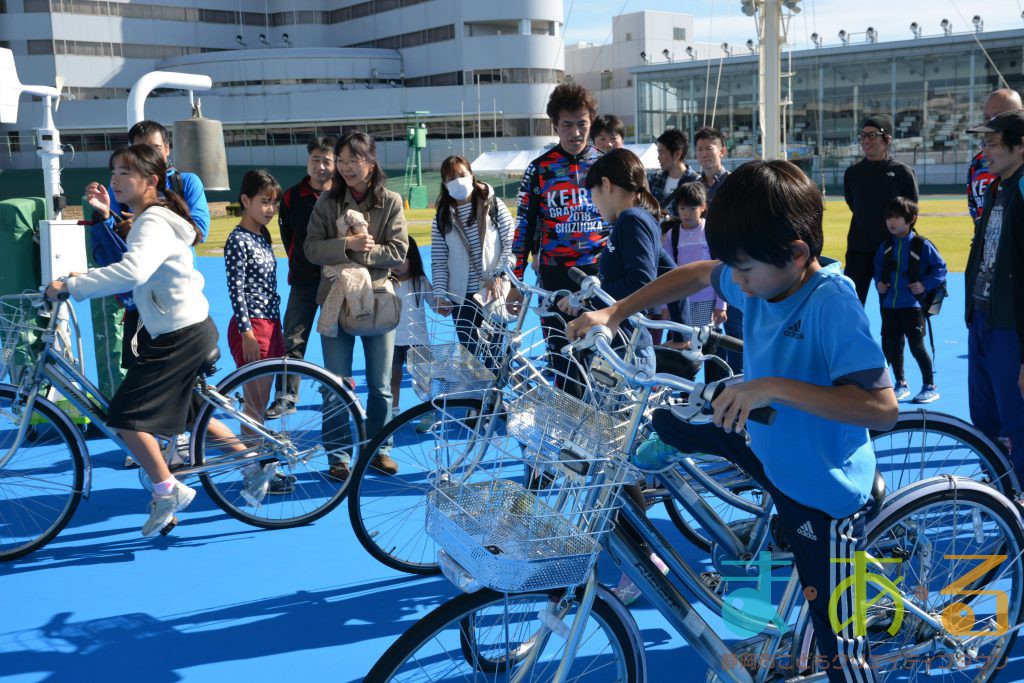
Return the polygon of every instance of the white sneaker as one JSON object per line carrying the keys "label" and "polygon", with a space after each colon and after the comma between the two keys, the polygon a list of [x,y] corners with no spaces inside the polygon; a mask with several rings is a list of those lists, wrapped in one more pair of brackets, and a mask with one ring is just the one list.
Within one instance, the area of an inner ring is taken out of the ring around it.
{"label": "white sneaker", "polygon": [[251,507],[259,508],[267,494],[282,495],[294,492],[297,479],[294,475],[284,474],[277,471],[279,463],[268,463],[261,468],[250,471],[243,471],[243,490],[239,493]]}
{"label": "white sneaker", "polygon": [[170,523],[176,512],[185,509],[192,501],[196,494],[195,490],[179,482],[172,493],[167,496],[156,496],[150,502],[148,508],[149,516],[142,528],[141,532],[144,537],[149,537],[160,531]]}

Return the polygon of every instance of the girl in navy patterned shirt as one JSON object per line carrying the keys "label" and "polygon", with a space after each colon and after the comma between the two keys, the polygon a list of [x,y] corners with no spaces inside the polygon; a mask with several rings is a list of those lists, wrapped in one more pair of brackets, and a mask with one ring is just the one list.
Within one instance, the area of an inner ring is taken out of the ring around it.
{"label": "girl in navy patterned shirt", "polygon": [[[277,291],[276,263],[267,226],[276,214],[281,192],[279,183],[265,170],[248,170],[242,180],[239,198],[243,211],[241,222],[230,234],[225,244],[226,275],[233,315],[229,324],[228,339],[232,356],[238,366],[267,358],[281,357],[285,354],[280,316],[280,297]],[[262,423],[268,403],[272,380],[268,378],[259,382],[249,382],[245,388],[246,413]],[[276,481],[271,484],[271,493],[278,493],[274,485],[281,483]]]}

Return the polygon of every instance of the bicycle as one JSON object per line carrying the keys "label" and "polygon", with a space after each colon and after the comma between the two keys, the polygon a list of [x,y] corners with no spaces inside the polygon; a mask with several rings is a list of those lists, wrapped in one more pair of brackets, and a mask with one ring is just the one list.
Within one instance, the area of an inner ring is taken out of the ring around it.
{"label": "bicycle", "polygon": [[[452,444],[473,438],[480,420],[501,411],[502,402],[521,390],[529,390],[554,378],[542,363],[547,353],[543,331],[555,300],[569,292],[553,292],[520,284],[525,297],[514,318],[484,316],[480,326],[471,332],[459,330],[451,318],[429,314],[413,334],[426,343],[410,348],[408,360],[414,390],[423,402],[396,416],[368,443],[362,465],[353,469],[348,505],[353,530],[360,543],[376,560],[398,571],[422,575],[438,574],[435,542],[422,531],[429,476],[437,470],[439,461],[449,462],[449,448],[440,451],[438,443]],[[377,475],[371,464],[377,453],[385,451],[400,464],[398,476]],[[446,294],[447,301],[462,302],[456,295]]]}
{"label": "bicycle", "polygon": [[[212,350],[196,379],[195,393],[201,403],[192,428],[188,462],[173,471],[178,479],[197,475],[213,501],[229,515],[256,527],[285,528],[309,523],[332,511],[344,498],[349,483],[327,474],[333,459],[349,459],[357,463],[365,439],[364,414],[355,396],[338,378],[312,363],[284,358],[259,361],[233,371],[214,388],[207,381],[215,373],[220,351]],[[126,450],[116,431],[106,426],[108,400],[85,375],[79,361],[81,342],[74,311],[65,301],[49,302],[38,292],[0,297],[0,334],[3,338],[0,378],[11,377],[12,383],[0,384],[0,561],[11,560],[35,551],[56,537],[71,519],[81,499],[90,496],[91,463],[85,438],[60,405],[70,406],[93,423],[106,436]],[[297,389],[295,407],[278,417],[268,420],[265,405],[247,405],[249,396],[268,396],[268,388],[277,380],[293,382]],[[78,357],[57,339],[63,311],[67,311],[79,348]],[[176,435],[160,435],[168,463],[175,449]],[[276,476],[286,484],[280,495],[266,496],[268,486]],[[177,519],[161,530],[169,534]],[[140,469],[142,485],[151,485]]]}
{"label": "bicycle", "polygon": [[[711,559],[717,572],[702,574],[688,565],[646,516],[643,504],[619,494],[632,466],[627,459],[645,403],[656,385],[690,393],[691,403],[682,415],[693,421],[703,420],[708,399],[693,382],[662,374],[644,375],[621,359],[598,327],[585,338],[628,384],[642,389],[629,422],[627,447],[599,456],[570,447],[553,453],[524,452],[495,430],[480,433],[471,461],[435,477],[428,505],[428,530],[444,545],[441,562],[445,575],[465,592],[416,622],[381,657],[366,677],[366,681],[479,680],[579,680],[643,681],[647,677],[642,635],[628,611],[598,582],[593,568],[597,555],[605,550],[709,666],[708,680],[763,681],[772,676],[822,681],[827,674],[806,657],[815,642],[794,569],[785,580],[776,610],[746,612],[728,599],[728,582],[751,580],[758,562],[780,563],[789,557],[771,533],[768,510],[754,510],[753,522],[740,531],[717,516],[678,468],[665,469],[656,477],[715,540]],[[1014,503],[988,485],[947,475],[920,481],[887,496],[877,475],[863,556],[872,573],[883,578],[883,589],[863,596],[875,668],[895,678],[934,670],[980,681],[992,678],[1011,648],[1024,617],[1024,523]],[[730,648],[693,605],[697,602],[751,634]],[[963,572],[958,557],[1002,556],[999,566],[978,573],[971,559]],[[526,473],[541,468],[552,474],[544,486],[531,486]],[[652,562],[655,554],[671,569],[666,576]],[[897,623],[897,613],[903,621],[888,639],[880,636]],[[717,495],[729,495],[711,479],[707,483]]]}

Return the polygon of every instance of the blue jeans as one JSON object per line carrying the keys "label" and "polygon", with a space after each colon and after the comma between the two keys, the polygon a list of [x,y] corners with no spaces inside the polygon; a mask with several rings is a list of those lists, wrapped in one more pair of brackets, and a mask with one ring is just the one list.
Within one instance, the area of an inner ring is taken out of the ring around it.
{"label": "blue jeans", "polygon": [[[390,385],[395,332],[393,331],[380,335],[360,337],[365,357],[365,374],[368,390],[366,409],[367,415],[366,428],[367,438],[372,439],[390,419],[392,396]],[[325,367],[330,371],[343,377],[352,377],[352,363],[355,337],[339,329],[338,337],[321,337]]]}
{"label": "blue jeans", "polygon": [[1020,369],[1020,356],[1017,335],[1013,328],[1001,329],[986,328],[986,314],[974,309],[968,334],[968,381],[970,414],[972,423],[990,438],[1010,438],[1012,446],[1011,458],[1018,476],[1024,475],[1024,403],[1017,382]]}

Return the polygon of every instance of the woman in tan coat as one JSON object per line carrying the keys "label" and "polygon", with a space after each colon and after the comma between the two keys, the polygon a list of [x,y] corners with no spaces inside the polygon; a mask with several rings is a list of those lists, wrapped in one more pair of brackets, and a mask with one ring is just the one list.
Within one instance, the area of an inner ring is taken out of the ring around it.
{"label": "woman in tan coat", "polygon": [[[341,138],[334,146],[336,165],[330,192],[321,195],[313,210],[304,247],[308,261],[318,265],[359,264],[368,269],[372,281],[377,282],[387,277],[391,269],[403,264],[408,248],[408,235],[400,195],[384,188],[385,177],[377,159],[375,144],[370,136],[361,132],[352,132]],[[393,330],[383,334],[361,337],[365,357],[366,379],[368,387],[367,412],[367,437],[372,438],[390,418],[392,397],[390,387],[394,334]],[[336,337],[321,337],[325,368],[343,377],[351,377],[355,337],[341,329]],[[363,213],[368,223],[367,232],[360,234],[347,234],[339,228],[339,219],[350,209]],[[393,475],[398,467],[388,455],[379,455],[373,465],[376,469]],[[348,477],[348,462],[332,462],[331,474],[339,478]],[[322,306],[332,283],[322,276],[316,302]]]}

